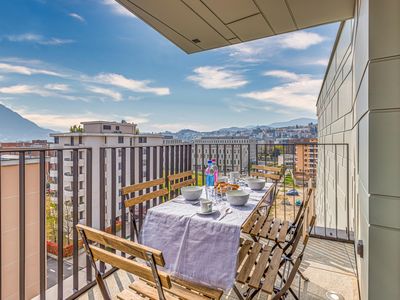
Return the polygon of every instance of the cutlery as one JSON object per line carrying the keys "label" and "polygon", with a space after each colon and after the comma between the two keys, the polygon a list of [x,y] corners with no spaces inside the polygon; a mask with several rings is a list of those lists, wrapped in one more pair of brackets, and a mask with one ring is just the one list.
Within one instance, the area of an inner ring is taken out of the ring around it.
{"label": "cutlery", "polygon": [[232,209],[229,207],[223,212],[225,213],[216,220],[218,221],[222,220],[225,216],[231,213],[232,213]]}

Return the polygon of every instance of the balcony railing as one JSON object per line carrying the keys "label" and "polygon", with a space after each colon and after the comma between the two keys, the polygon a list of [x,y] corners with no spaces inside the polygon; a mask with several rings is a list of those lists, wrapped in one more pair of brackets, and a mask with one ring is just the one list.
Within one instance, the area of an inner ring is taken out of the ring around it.
{"label": "balcony railing", "polygon": [[[305,170],[304,157],[296,159],[296,153],[304,153],[309,144],[188,144],[107,148],[94,149],[88,148],[72,148],[66,149],[72,157],[70,161],[63,159],[64,149],[49,150],[34,149],[39,155],[39,159],[31,163],[26,156],[28,150],[17,149],[18,159],[15,163],[17,185],[12,188],[6,185],[8,166],[0,164],[0,201],[1,205],[11,191],[17,200],[18,220],[14,220],[14,227],[18,234],[18,258],[15,264],[15,275],[18,280],[14,287],[14,292],[4,285],[5,278],[0,278],[0,293],[3,299],[14,293],[16,298],[26,298],[40,295],[41,299],[57,297],[59,299],[77,297],[95,284],[92,267],[82,251],[77,232],[73,229],[76,224],[83,223],[118,235],[125,238],[133,238],[129,217],[136,219],[140,231],[147,209],[163,202],[161,198],[149,201],[134,208],[131,216],[125,208],[119,192],[119,187],[154,179],[193,169],[197,184],[202,185],[204,181],[204,171],[208,159],[215,158],[221,174],[226,175],[231,171],[238,171],[243,175],[249,175],[253,164],[286,165],[284,177],[278,184],[278,194],[272,211],[275,216],[292,221],[305,194],[305,183],[311,180],[317,186],[316,206],[318,218],[313,234],[318,237],[352,242],[353,227],[350,218],[352,207],[349,197],[349,165],[348,144],[312,144],[319,159],[315,169],[299,172],[295,169]],[[51,161],[57,161],[58,185],[48,185],[48,153],[57,154]],[[27,239],[27,223],[38,225],[37,237]],[[47,274],[47,260],[56,258],[55,272]],[[78,166],[84,166],[84,189],[80,188],[79,181]],[[38,261],[39,269],[31,269],[32,264],[26,262],[26,257]],[[31,214],[32,201],[37,201],[39,208],[38,214]],[[72,176],[71,186],[64,187],[64,176]],[[65,258],[66,248],[68,244],[72,245],[71,258]],[[115,271],[101,264],[99,268],[107,274]],[[65,269],[64,260],[72,263],[72,273]],[[71,205],[56,205],[66,200],[65,196],[69,196]],[[8,263],[7,257],[0,254],[2,267]],[[294,188],[299,196],[293,196],[286,194]],[[48,240],[56,241],[55,246],[46,246]],[[72,169],[72,173],[65,172],[64,166]],[[79,151],[83,150],[83,158],[79,159]],[[48,231],[53,225],[54,229],[51,236]],[[54,255],[48,257],[48,253],[52,250]],[[2,238],[2,244],[10,241]],[[37,274],[34,281],[31,274]],[[0,227],[1,235],[6,234]],[[8,151],[0,150],[0,155]],[[47,202],[52,199],[53,206]]]}

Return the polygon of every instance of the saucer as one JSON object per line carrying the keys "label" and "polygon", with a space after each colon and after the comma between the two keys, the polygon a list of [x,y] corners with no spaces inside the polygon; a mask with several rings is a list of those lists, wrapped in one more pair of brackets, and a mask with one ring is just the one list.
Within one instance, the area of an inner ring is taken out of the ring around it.
{"label": "saucer", "polygon": [[204,212],[198,211],[197,214],[202,215],[206,215],[215,214],[213,213],[220,211],[216,209],[212,209],[212,211],[206,212]]}

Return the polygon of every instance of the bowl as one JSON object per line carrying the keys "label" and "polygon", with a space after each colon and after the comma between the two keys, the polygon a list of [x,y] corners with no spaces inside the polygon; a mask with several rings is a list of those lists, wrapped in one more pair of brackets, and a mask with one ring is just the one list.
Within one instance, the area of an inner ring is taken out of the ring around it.
{"label": "bowl", "polygon": [[226,176],[219,176],[218,178],[218,182],[228,182],[228,177]]}
{"label": "bowl", "polygon": [[252,178],[248,178],[246,181],[246,182],[250,189],[255,190],[261,190],[265,187],[266,181],[263,179]]}
{"label": "bowl", "polygon": [[250,195],[249,193],[242,190],[230,190],[232,191],[227,191],[227,200],[230,205],[237,206],[241,206],[245,205],[248,201]]}
{"label": "bowl", "polygon": [[181,192],[185,200],[192,201],[197,200],[201,197],[203,189],[202,187],[196,186],[187,186],[181,188]]}

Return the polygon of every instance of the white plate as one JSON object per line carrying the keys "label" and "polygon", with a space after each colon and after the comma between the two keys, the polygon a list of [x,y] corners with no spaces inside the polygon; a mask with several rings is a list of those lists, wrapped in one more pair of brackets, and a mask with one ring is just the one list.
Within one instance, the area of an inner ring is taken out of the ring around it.
{"label": "white plate", "polygon": [[215,214],[213,213],[220,211],[216,209],[212,209],[212,211],[208,212],[204,212],[198,211],[197,214],[202,215],[206,215]]}

